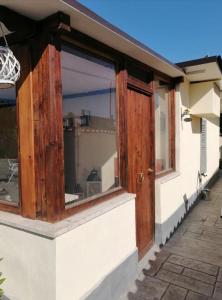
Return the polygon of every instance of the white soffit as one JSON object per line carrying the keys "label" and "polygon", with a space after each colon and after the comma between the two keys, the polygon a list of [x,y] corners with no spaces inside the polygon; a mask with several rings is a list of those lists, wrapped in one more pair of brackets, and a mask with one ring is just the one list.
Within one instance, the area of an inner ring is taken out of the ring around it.
{"label": "white soffit", "polygon": [[217,63],[215,62],[210,62],[210,63],[188,66],[184,68],[186,74],[188,78],[191,82],[196,81],[202,81],[218,79],[222,78],[222,75],[219,67]]}
{"label": "white soffit", "polygon": [[54,13],[60,11],[70,16],[71,22],[71,26],[76,29],[121,52],[126,54],[155,69],[172,77],[185,76],[184,72],[178,67],[156,53],[147,47],[141,44],[126,34],[120,31],[106,22],[103,23],[101,18],[96,19],[81,9],[81,5],[75,1],[67,0],[70,4],[67,3],[61,0],[0,0],[0,5],[3,5],[34,20],[40,20]]}
{"label": "white soffit", "polygon": [[189,66],[184,67],[184,70],[190,82],[210,81],[212,80],[215,81],[220,89],[221,91],[222,89],[222,76],[221,71],[217,63],[218,62],[209,62],[211,63],[206,63],[197,65]]}

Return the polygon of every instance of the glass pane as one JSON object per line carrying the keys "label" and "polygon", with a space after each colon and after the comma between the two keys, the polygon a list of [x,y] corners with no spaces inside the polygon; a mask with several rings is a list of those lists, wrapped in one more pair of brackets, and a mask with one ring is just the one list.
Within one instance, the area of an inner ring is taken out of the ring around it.
{"label": "glass pane", "polygon": [[169,90],[167,84],[158,81],[157,84],[155,94],[155,135],[156,143],[155,147],[156,163],[156,173],[166,170],[170,168],[169,161],[169,115],[168,108],[169,110],[168,104]]}
{"label": "glass pane", "polygon": [[75,50],[70,53],[62,50],[62,73],[63,95],[63,117],[64,139],[65,199],[66,203],[74,203],[95,195],[101,194],[119,186],[119,177],[116,140],[116,124],[115,101],[115,70],[113,65],[91,56],[87,55]]}
{"label": "glass pane", "polygon": [[0,200],[18,204],[19,200],[19,174],[18,170],[19,166],[18,161],[18,149],[17,126],[16,99],[15,88],[9,89],[0,89]]}

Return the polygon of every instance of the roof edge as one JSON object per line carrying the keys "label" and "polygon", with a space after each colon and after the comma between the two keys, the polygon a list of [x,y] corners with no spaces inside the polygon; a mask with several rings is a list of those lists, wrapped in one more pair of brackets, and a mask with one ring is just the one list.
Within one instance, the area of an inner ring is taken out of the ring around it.
{"label": "roof edge", "polygon": [[130,42],[134,44],[135,44],[135,46],[139,47],[143,50],[150,53],[153,56],[161,60],[177,70],[183,73],[182,69],[179,65],[175,64],[156,52],[147,46],[125,32],[119,28],[104,19],[85,6],[75,0],[61,0],[65,3],[78,10],[82,13],[86,15],[88,17],[97,22],[103,26],[117,34],[121,37],[128,40]]}
{"label": "roof edge", "polygon": [[215,62],[216,62],[219,68],[221,73],[222,73],[222,59],[220,55],[216,56],[212,56],[208,57],[208,56],[198,59],[191,60],[182,62],[176,63],[177,66],[183,69],[187,67],[192,66],[204,64]]}

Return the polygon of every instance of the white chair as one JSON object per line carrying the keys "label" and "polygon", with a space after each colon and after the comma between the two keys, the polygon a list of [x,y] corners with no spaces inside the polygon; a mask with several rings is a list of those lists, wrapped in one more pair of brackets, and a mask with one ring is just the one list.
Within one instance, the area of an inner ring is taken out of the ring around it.
{"label": "white chair", "polygon": [[19,164],[17,160],[15,159],[8,159],[9,168],[10,174],[8,181],[9,184],[14,176],[18,176],[18,170]]}

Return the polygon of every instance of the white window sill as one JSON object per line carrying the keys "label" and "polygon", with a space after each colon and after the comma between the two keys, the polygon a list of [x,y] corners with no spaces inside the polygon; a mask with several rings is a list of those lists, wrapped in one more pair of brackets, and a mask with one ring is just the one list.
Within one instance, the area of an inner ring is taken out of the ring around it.
{"label": "white window sill", "polygon": [[88,222],[93,219],[110,211],[126,203],[126,202],[135,200],[135,194],[123,193],[99,204],[89,208],[77,213],[72,216],[54,224],[38,220],[33,220],[22,217],[22,216],[0,211],[0,225],[3,225],[41,236],[50,239],[54,239],[59,236],[71,230]]}
{"label": "white window sill", "polygon": [[163,175],[162,177],[156,178],[155,183],[158,184],[162,184],[167,183],[167,182],[176,178],[180,176],[181,175],[180,172],[176,171],[174,171],[170,173],[165,175],[165,176]]}

